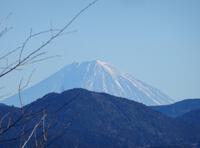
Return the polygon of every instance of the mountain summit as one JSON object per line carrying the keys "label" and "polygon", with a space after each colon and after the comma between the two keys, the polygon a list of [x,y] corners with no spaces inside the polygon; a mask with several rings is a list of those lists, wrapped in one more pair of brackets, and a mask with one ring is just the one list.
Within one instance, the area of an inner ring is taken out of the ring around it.
{"label": "mountain summit", "polygon": [[[93,61],[88,61],[80,63],[73,63],[65,67],[51,76],[35,85],[29,88],[22,92],[24,104],[27,104],[43,96],[48,93],[53,92],[57,92],[59,93],[69,89],[76,88],[82,88],[98,92],[104,92],[109,94],[126,98],[148,105],[159,105],[168,104],[173,102],[169,97],[157,89],[149,85],[148,85],[141,81],[136,79],[129,74],[120,71],[112,65],[106,62],[98,60]],[[7,99],[2,102],[10,105],[19,105],[17,95]]]}

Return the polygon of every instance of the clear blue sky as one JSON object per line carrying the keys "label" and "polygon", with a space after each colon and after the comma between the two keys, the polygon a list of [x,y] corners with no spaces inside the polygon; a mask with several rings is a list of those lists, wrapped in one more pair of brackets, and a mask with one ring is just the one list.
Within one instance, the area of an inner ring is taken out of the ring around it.
{"label": "clear blue sky", "polygon": [[[47,48],[49,51],[48,55],[53,55],[58,54],[62,57],[52,59],[39,64],[32,65],[25,69],[26,72],[18,73],[0,82],[1,84],[6,86],[8,90],[16,90],[16,84],[22,76],[26,78],[33,68],[37,68],[32,79],[30,86],[50,75],[65,65],[75,61],[81,61],[97,59],[108,61],[120,69],[132,74],[137,78],[160,89],[171,97],[175,99],[191,98],[200,97],[200,11],[200,0],[100,0],[97,4],[85,13],[70,27],[69,31],[78,30],[75,33],[60,37]],[[0,19],[12,12],[12,17],[5,23],[15,28],[0,40],[0,55],[20,44],[25,39],[31,27],[35,31],[41,31],[49,28],[51,23],[54,28],[61,28],[77,11],[90,2],[89,0],[20,0],[15,1],[11,0],[0,0]],[[30,47],[34,47],[41,42],[35,40]]]}

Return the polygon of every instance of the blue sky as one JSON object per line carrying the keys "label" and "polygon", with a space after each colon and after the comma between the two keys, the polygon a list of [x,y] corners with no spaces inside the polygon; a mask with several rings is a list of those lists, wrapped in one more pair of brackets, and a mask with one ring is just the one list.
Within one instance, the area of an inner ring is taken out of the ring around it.
{"label": "blue sky", "polygon": [[[67,64],[76,61],[84,61],[98,59],[106,61],[111,63],[120,69],[134,75],[137,78],[160,89],[174,99],[193,98],[200,97],[200,57],[200,0],[100,0],[96,5],[91,8],[85,13],[75,22],[71,26],[68,31],[77,31],[73,33],[66,35],[60,37],[45,49],[49,51],[48,55],[60,55],[61,57],[48,60],[38,64],[31,65],[22,72],[16,72],[7,79],[1,80],[1,84],[6,86],[5,91],[16,91],[16,85],[21,77],[25,78],[31,73],[32,69],[36,69],[33,77],[30,86],[45,78],[58,70]],[[91,1],[87,0],[22,0],[16,1],[10,0],[1,0],[0,5],[0,18],[5,18],[11,11],[12,15],[6,24],[14,27],[9,33],[0,40],[0,55],[13,48],[18,46],[27,36],[31,28],[36,32],[50,28],[51,24],[55,28],[60,28],[65,25],[74,14]],[[29,47],[34,47],[42,42],[36,39]]]}

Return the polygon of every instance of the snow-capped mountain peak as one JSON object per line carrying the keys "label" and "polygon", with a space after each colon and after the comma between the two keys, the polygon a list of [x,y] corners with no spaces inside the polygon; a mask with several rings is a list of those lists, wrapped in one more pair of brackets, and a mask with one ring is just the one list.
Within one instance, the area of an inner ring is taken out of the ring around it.
{"label": "snow-capped mountain peak", "polygon": [[[149,105],[159,105],[168,104],[174,102],[169,97],[157,89],[149,85],[148,85],[141,81],[136,79],[131,75],[120,71],[113,65],[103,61],[99,60],[92,61],[88,61],[80,63],[75,62],[65,67],[51,76],[32,87],[22,92],[24,100],[24,104],[29,103],[39,98],[48,93],[53,92],[62,92],[62,91],[74,88],[82,88],[87,89],[92,91],[109,93],[109,94],[126,98]],[[19,105],[18,101],[14,101],[14,99],[17,100],[17,95],[12,97],[5,100],[4,101],[5,104]]]}

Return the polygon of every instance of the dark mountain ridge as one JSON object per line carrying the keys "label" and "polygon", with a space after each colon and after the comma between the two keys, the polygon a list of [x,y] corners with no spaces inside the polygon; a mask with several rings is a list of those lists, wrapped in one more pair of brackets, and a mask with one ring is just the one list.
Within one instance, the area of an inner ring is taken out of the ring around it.
{"label": "dark mountain ridge", "polygon": [[200,109],[200,99],[185,99],[187,100],[183,100],[172,104],[166,105],[156,106],[152,106],[151,108],[166,115],[170,117],[173,117],[174,118],[182,115],[188,112],[198,109]]}
{"label": "dark mountain ridge", "polygon": [[[195,143],[192,138],[188,138],[189,130],[186,126],[175,120],[151,109],[151,108],[139,103],[126,99],[113,96],[103,93],[97,93],[81,89],[72,89],[59,94],[57,93],[52,93],[48,94],[34,102],[24,107],[26,114],[40,113],[43,109],[47,115],[45,122],[46,122],[48,129],[48,139],[45,144],[46,147],[57,147],[61,148],[70,147],[79,147],[83,148],[88,147],[99,148],[103,147],[116,148],[120,148],[124,147],[128,148],[137,147],[144,147],[170,145],[191,144]],[[17,138],[11,142],[1,142],[2,141],[6,141],[6,138],[17,134],[23,127],[25,131],[28,131],[25,137],[29,135],[34,126],[39,122],[42,117],[42,113],[19,123],[17,127],[13,127],[11,130],[1,137],[0,145],[4,147],[19,147],[21,141]],[[27,147],[34,147],[34,138],[31,139]],[[42,129],[40,126],[37,130],[38,135],[42,133]]]}

